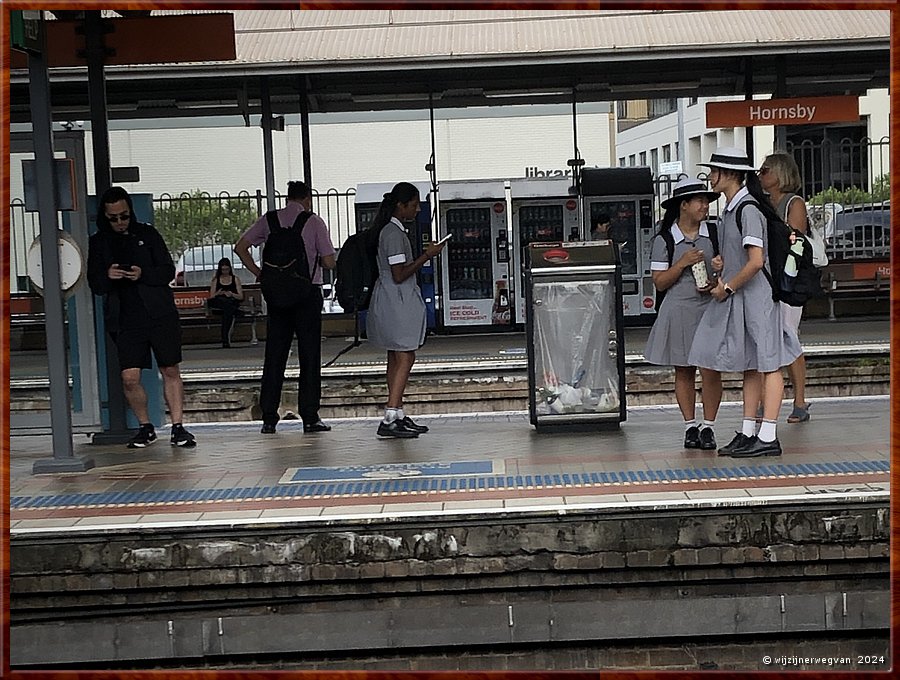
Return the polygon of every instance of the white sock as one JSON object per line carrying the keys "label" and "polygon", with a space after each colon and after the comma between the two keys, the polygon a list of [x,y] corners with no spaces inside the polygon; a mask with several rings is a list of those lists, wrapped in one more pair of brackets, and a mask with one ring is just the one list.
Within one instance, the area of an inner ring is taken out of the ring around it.
{"label": "white sock", "polygon": [[398,419],[398,409],[390,408],[386,408],[384,417],[383,422],[388,425]]}
{"label": "white sock", "polygon": [[715,424],[715,420],[707,420],[705,418],[700,426],[701,430],[705,428],[712,428]]}
{"label": "white sock", "polygon": [[744,418],[742,421],[742,433],[748,437],[753,436],[756,432],[756,423],[755,418]]}
{"label": "white sock", "polygon": [[684,421],[685,432],[686,431],[691,427],[696,427],[697,424],[696,419],[692,419],[694,420],[688,420]]}
{"label": "white sock", "polygon": [[774,441],[776,438],[776,421],[772,420],[766,420],[764,419],[760,425],[759,433],[758,434],[759,440],[768,443]]}
{"label": "white sock", "polygon": [[402,407],[398,408],[400,409],[396,409],[397,415],[397,419],[402,420],[406,417],[404,411]]}

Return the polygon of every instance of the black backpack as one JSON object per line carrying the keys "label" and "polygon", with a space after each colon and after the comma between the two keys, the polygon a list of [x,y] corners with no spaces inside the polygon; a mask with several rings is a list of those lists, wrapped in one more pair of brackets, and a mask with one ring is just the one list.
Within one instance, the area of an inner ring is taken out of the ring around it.
{"label": "black backpack", "polygon": [[[670,230],[660,230],[659,234],[665,242],[669,267],[671,267],[673,263],[675,243]],[[719,242],[718,238],[717,227],[714,222],[709,221],[706,223],[709,234],[709,238],[712,244],[714,257],[719,255]],[[657,290],[655,308],[658,311],[668,290]]]}
{"label": "black backpack", "polygon": [[345,312],[355,313],[359,311],[368,309],[373,288],[378,277],[377,252],[381,228],[368,228],[349,236],[340,249],[336,265],[336,274],[335,291],[338,302]]}
{"label": "black backpack", "polygon": [[[824,295],[821,285],[821,271],[814,266],[812,245],[803,233],[787,224],[779,216],[767,217],[768,269],[764,266],[762,270],[772,289],[772,299],[777,302],[781,301],[791,306],[802,307],[808,300]],[[748,205],[755,205],[759,210],[759,204],[754,200],[742,202],[738,207],[736,215],[738,229],[741,234],[743,230],[741,216],[743,209]],[[797,273],[793,276],[789,275],[786,270],[789,260]]]}
{"label": "black backpack", "polygon": [[277,213],[273,210],[266,213],[270,231],[263,248],[261,273],[259,278],[261,290],[268,306],[278,308],[290,307],[309,299],[317,287],[313,284],[302,231],[305,224],[311,216],[311,212],[303,211],[298,215],[291,227],[285,228],[280,225]]}

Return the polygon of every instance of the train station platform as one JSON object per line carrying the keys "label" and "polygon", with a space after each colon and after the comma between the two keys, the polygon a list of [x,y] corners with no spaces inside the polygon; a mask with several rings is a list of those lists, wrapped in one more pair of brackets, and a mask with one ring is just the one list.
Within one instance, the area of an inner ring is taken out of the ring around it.
{"label": "train station platform", "polygon": [[[782,457],[738,460],[717,456],[715,451],[683,450],[680,414],[674,406],[633,407],[618,432],[536,433],[523,412],[416,417],[432,431],[411,441],[380,440],[375,437],[376,419],[333,420],[333,432],[303,435],[300,421],[282,421],[275,435],[260,435],[258,423],[216,423],[191,425],[199,445],[188,450],[169,447],[166,429],[159,429],[159,441],[145,449],[129,450],[122,445],[99,446],[75,439],[75,455],[93,457],[96,467],[83,473],[32,475],[33,461],[49,456],[50,436],[13,437],[11,441],[11,530],[14,535],[33,532],[94,530],[114,527],[193,526],[259,522],[383,518],[399,514],[486,513],[527,510],[561,512],[572,506],[634,507],[724,503],[761,503],[789,495],[801,499],[824,494],[887,499],[889,475],[888,397],[814,399],[808,423],[778,425],[784,453]],[[723,404],[715,429],[720,445],[727,443],[740,425],[739,404]]]}
{"label": "train station platform", "polygon": [[[783,457],[735,460],[710,451],[684,450],[679,412],[672,406],[633,407],[618,431],[537,434],[522,411],[417,417],[432,430],[413,440],[377,440],[375,418],[332,420],[333,432],[304,435],[299,421],[283,421],[275,435],[260,435],[257,423],[193,424],[198,446],[188,450],[170,447],[163,428],[158,442],[143,451],[76,441],[76,455],[92,456],[97,466],[83,473],[32,475],[33,461],[48,455],[49,436],[13,436],[10,459],[10,658],[13,669],[108,669],[437,670],[642,669],[797,670],[788,659],[807,649],[835,661],[803,661],[804,670],[886,670],[890,667],[889,604],[889,397],[815,398],[808,423],[778,425]],[[724,444],[741,418],[738,404],[723,404],[715,429]]]}

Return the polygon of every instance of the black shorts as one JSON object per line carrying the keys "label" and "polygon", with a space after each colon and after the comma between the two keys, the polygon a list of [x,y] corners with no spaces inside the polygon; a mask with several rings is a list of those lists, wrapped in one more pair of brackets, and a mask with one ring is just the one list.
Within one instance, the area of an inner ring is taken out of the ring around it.
{"label": "black shorts", "polygon": [[121,370],[136,368],[148,369],[152,367],[151,348],[156,358],[157,366],[166,367],[177,365],[182,362],[181,343],[181,328],[177,316],[171,319],[162,320],[154,326],[120,330],[116,335],[117,352]]}

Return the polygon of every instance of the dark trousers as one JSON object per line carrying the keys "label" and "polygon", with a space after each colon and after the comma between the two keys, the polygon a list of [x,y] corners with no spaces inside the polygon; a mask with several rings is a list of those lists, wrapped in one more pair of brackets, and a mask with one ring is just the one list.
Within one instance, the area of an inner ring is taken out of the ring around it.
{"label": "dark trousers", "polygon": [[208,306],[213,309],[219,310],[222,316],[221,327],[221,339],[223,344],[228,343],[231,330],[235,317],[240,306],[240,301],[232,298],[220,297],[213,297],[208,299]]}
{"label": "dark trousers", "polygon": [[267,318],[267,335],[260,398],[263,422],[274,424],[279,420],[278,411],[284,379],[284,374],[291,345],[296,335],[298,342],[299,378],[298,393],[299,414],[305,424],[318,422],[321,397],[321,362],[322,298],[320,289],[318,293],[311,295],[311,299],[289,308],[278,308],[268,307]]}

